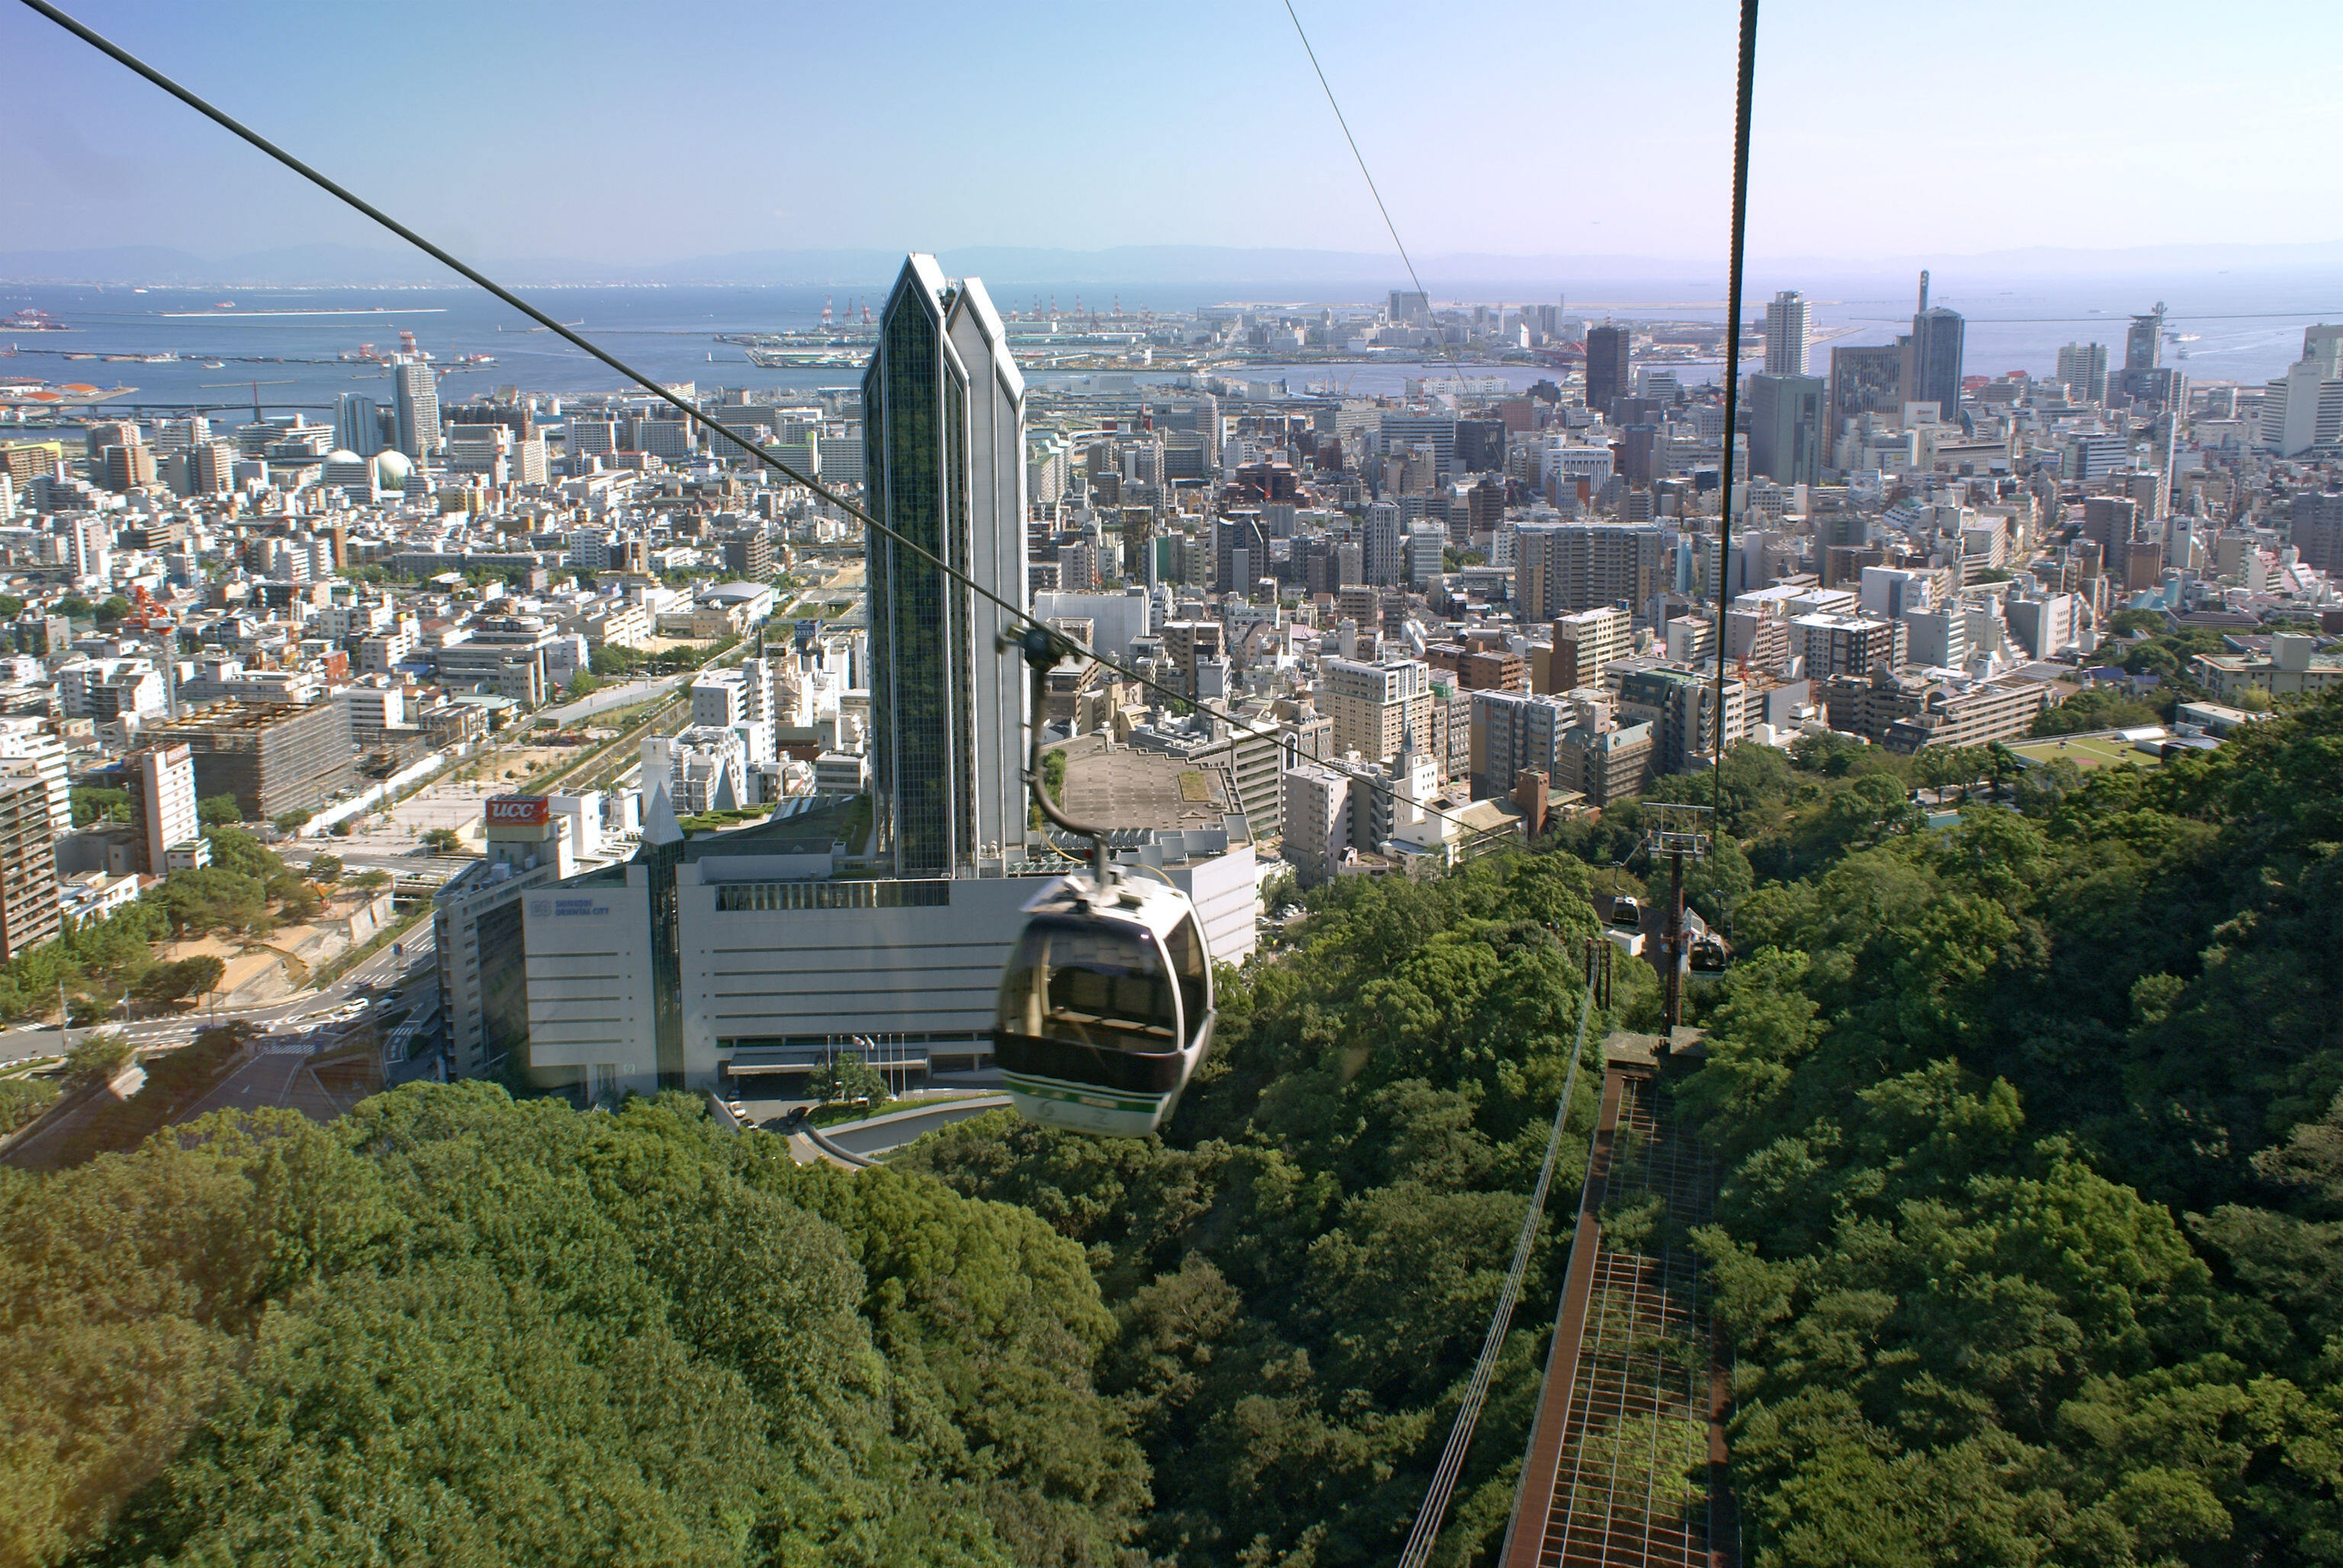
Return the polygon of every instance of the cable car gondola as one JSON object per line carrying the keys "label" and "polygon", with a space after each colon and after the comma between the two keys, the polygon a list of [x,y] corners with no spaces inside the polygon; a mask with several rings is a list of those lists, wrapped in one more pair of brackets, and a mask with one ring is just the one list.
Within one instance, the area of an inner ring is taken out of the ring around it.
{"label": "cable car gondola", "polygon": [[1713,933],[1705,933],[1694,940],[1690,948],[1688,965],[1692,972],[1706,975],[1723,974],[1729,965],[1731,955],[1729,945]]}
{"label": "cable car gondola", "polygon": [[1047,674],[1065,645],[1038,628],[1017,639],[1033,672],[1035,695],[1028,784],[1039,810],[1061,829],[1092,839],[1093,875],[1060,878],[1023,906],[1026,923],[1003,972],[993,1035],[994,1056],[1018,1112],[1039,1123],[1109,1136],[1146,1136],[1168,1120],[1209,1045],[1216,1016],[1209,950],[1192,903],[1175,886],[1147,882],[1115,868],[1107,856],[1105,831],[1068,819],[1041,787],[1041,734]]}
{"label": "cable car gondola", "polygon": [[1633,896],[1620,895],[1614,898],[1609,923],[1615,928],[1632,930],[1640,930],[1642,923],[1642,911],[1639,900]]}

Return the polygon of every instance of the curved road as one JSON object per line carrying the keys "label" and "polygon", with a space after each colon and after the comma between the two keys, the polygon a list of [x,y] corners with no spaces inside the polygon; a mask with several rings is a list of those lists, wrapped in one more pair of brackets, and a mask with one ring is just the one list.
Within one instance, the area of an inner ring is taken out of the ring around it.
{"label": "curved road", "polygon": [[930,1107],[915,1107],[860,1121],[843,1123],[821,1130],[821,1145],[865,1161],[875,1160],[928,1132],[1011,1104],[1008,1095],[986,1095],[970,1099],[950,1101]]}

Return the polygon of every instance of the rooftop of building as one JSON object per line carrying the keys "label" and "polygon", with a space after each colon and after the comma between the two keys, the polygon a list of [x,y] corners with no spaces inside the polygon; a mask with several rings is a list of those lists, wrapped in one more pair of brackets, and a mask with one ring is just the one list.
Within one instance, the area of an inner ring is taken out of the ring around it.
{"label": "rooftop of building", "polygon": [[[871,819],[867,796],[796,796],[758,818],[732,812],[682,819],[681,825],[687,835],[682,856],[689,862],[713,856],[743,855],[763,856],[830,854],[840,842],[857,853],[867,839]],[[734,824],[715,819],[719,815],[734,817]]]}
{"label": "rooftop of building", "polygon": [[1222,767],[1198,767],[1180,756],[1116,746],[1106,737],[1096,733],[1075,738],[1055,749],[1067,758],[1062,808],[1073,819],[1111,825],[1116,829],[1217,829],[1242,809],[1230,798],[1228,779]]}
{"label": "rooftop of building", "polygon": [[151,733],[156,741],[166,744],[185,738],[190,733],[211,735],[263,729],[284,719],[317,711],[316,706],[293,703],[258,703],[232,699],[188,712],[154,728]]}

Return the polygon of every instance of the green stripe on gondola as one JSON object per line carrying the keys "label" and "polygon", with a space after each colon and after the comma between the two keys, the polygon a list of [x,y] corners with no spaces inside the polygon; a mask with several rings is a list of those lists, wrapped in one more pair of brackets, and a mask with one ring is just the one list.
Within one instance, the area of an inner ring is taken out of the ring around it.
{"label": "green stripe on gondola", "polygon": [[1032,1079],[1015,1074],[1005,1075],[1011,1089],[1036,1098],[1118,1111],[1153,1112],[1161,1108],[1169,1096],[1138,1096],[1121,1095],[1085,1086],[1069,1086],[1054,1081]]}

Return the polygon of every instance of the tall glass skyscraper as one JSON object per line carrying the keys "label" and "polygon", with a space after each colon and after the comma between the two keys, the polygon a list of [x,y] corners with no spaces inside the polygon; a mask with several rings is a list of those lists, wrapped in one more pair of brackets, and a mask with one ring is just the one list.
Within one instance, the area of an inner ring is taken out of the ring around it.
{"label": "tall glass skyscraper", "polygon": [[1607,417],[1613,401],[1630,391],[1631,336],[1628,328],[1606,324],[1589,329],[1585,341],[1586,354],[1585,405],[1589,409]]}
{"label": "tall glass skyscraper", "polygon": [[[1019,626],[1014,617],[962,587],[919,555],[873,530],[867,538],[874,851],[898,878],[973,876],[1023,856],[1025,675],[1021,659],[996,648],[998,634]],[[931,256],[909,256],[890,295],[863,385],[867,502],[872,516],[1012,605],[1026,607],[1024,385],[1008,349],[1005,327],[978,279],[947,280]]]}

